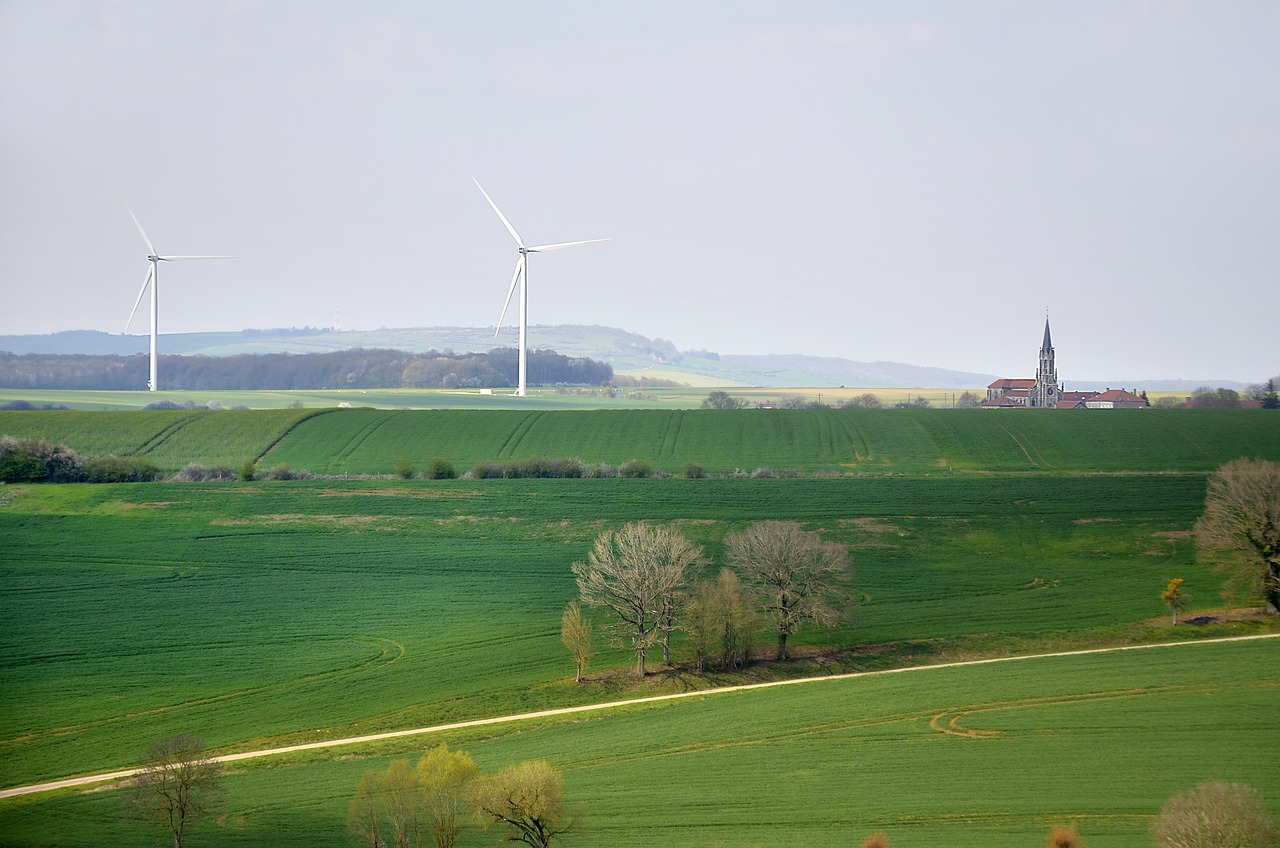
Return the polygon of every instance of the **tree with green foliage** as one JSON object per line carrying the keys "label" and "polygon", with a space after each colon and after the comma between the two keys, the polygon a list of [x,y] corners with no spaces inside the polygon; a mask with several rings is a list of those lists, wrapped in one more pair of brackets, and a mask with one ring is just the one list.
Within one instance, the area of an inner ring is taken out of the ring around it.
{"label": "tree with green foliage", "polygon": [[212,811],[221,803],[223,797],[219,779],[222,771],[221,764],[205,756],[203,740],[190,734],[180,735],[155,743],[147,752],[142,768],[132,779],[130,788],[123,800],[128,815],[159,827],[167,828],[173,838],[174,848],[180,848],[191,824]]}
{"label": "tree with green foliage", "polygon": [[1218,563],[1217,570],[1228,575],[1228,588],[1247,586],[1261,595],[1269,612],[1280,612],[1280,463],[1242,458],[1223,465],[1210,476],[1206,491],[1204,512],[1195,524],[1195,538],[1200,555]]}
{"label": "tree with green foliage", "polygon": [[717,390],[709,393],[707,397],[701,402],[701,409],[730,410],[735,410],[747,407],[747,400],[733,397],[726,392],[721,390]]}
{"label": "tree with green foliage", "polygon": [[499,825],[504,826],[507,832],[502,842],[523,843],[533,848],[546,848],[577,825],[581,817],[567,807],[563,793],[563,777],[545,759],[507,767],[495,774],[478,777],[474,782],[472,795],[478,817],[487,829]]}
{"label": "tree with green foliage", "polygon": [[383,804],[390,824],[395,848],[409,848],[420,843],[421,817],[421,793],[417,776],[410,766],[408,760],[401,758],[391,762],[382,779]]}
{"label": "tree with green foliage", "polygon": [[256,463],[251,459],[245,459],[242,464],[239,474],[240,481],[253,481],[257,473]]}
{"label": "tree with green foliage", "polygon": [[412,461],[402,458],[395,461],[393,472],[396,476],[402,479],[411,479],[415,473],[415,469]]}
{"label": "tree with green foliage", "polygon": [[1218,782],[1201,783],[1191,791],[1175,796],[1161,811],[1151,829],[1153,848],[1272,848],[1280,837],[1280,829],[1269,815],[1258,792],[1245,784]]}
{"label": "tree with green foliage", "polygon": [[1184,582],[1183,578],[1172,578],[1166,588],[1161,594],[1160,598],[1170,609],[1172,613],[1172,625],[1177,626],[1179,611],[1185,607],[1189,600],[1181,588]]}
{"label": "tree with green foliage", "polygon": [[633,522],[616,531],[607,530],[598,537],[585,563],[572,564],[582,603],[608,609],[617,620],[611,631],[618,642],[630,644],[636,652],[636,676],[646,675],[646,649],[660,637],[668,637],[675,625],[674,616],[692,566],[702,560],[702,551],[672,527],[655,526],[644,522]]}
{"label": "tree with green foliage", "polygon": [[843,545],[822,541],[817,533],[805,531],[796,522],[764,521],[755,523],[740,532],[725,537],[726,561],[743,575],[746,582],[757,589],[761,608],[772,620],[777,634],[777,660],[788,660],[787,640],[806,624],[825,627],[835,626],[852,606],[853,600],[847,589],[852,577],[849,553]]}
{"label": "tree with green foliage", "polygon": [[471,755],[462,751],[450,751],[444,742],[435,748],[428,750],[418,764],[416,771],[424,823],[431,835],[434,848],[454,848],[463,818],[471,811],[470,787],[480,771]]}
{"label": "tree with green foliage", "polygon": [[1262,398],[1262,407],[1265,409],[1280,409],[1280,394],[1277,393],[1275,377],[1267,380],[1265,391]]}
{"label": "tree with green foliage", "polygon": [[385,843],[381,839],[379,824],[382,790],[382,775],[372,770],[366,770],[359,784],[355,795],[348,809],[347,824],[347,832],[358,844],[370,848],[384,848]]}
{"label": "tree with green foliage", "polygon": [[581,683],[586,668],[592,656],[593,630],[591,622],[583,617],[580,606],[577,601],[572,601],[566,608],[562,616],[561,638],[563,643],[569,651],[575,663],[576,671],[575,683]]}

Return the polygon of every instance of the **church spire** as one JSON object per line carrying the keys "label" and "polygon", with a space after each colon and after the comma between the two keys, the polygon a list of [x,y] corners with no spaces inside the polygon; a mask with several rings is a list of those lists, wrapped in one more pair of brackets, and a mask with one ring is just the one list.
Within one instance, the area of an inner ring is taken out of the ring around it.
{"label": "church spire", "polygon": [[1046,314],[1046,319],[1042,346],[1041,351],[1044,352],[1048,352],[1052,350],[1052,345],[1051,341],[1049,319]]}

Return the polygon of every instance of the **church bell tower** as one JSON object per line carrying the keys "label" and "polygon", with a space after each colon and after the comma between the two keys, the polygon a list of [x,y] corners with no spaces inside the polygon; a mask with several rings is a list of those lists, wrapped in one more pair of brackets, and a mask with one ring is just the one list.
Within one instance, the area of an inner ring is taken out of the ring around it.
{"label": "church bell tower", "polygon": [[1054,349],[1051,340],[1049,321],[1047,315],[1042,346],[1039,353],[1039,362],[1036,374],[1036,381],[1031,393],[1030,406],[1034,407],[1051,408],[1055,407],[1060,397],[1060,390],[1056,370]]}

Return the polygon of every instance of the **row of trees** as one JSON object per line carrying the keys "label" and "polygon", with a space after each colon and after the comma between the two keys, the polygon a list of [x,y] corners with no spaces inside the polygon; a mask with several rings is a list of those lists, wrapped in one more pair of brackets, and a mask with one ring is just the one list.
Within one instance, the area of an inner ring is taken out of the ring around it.
{"label": "row of trees", "polygon": [[473,819],[484,828],[502,827],[504,843],[522,843],[533,848],[545,848],[578,825],[581,813],[569,807],[564,798],[562,775],[544,760],[516,764],[489,775],[482,774],[470,754],[462,751],[450,751],[444,743],[426,752],[414,769],[406,758],[392,761],[385,772],[365,771],[348,810],[347,831],[356,843],[371,848],[421,848],[424,844],[440,848],[453,848],[463,827]]}
{"label": "row of trees", "polygon": [[[603,609],[608,615],[611,641],[636,651],[635,675],[644,677],[649,647],[660,645],[664,663],[670,664],[673,633],[684,632],[697,667],[737,668],[745,664],[760,621],[766,621],[776,640],[776,659],[789,659],[788,640],[805,625],[832,627],[849,618],[855,605],[850,588],[852,572],[848,551],[839,544],[828,542],[794,522],[763,521],[725,537],[725,567],[713,578],[699,577],[708,562],[701,547],[693,544],[675,527],[636,522],[600,534],[586,560],[572,565],[582,605]],[[562,635],[581,674],[590,657],[591,633],[576,602],[567,609],[562,620]]]}
{"label": "row of trees", "polygon": [[[168,389],[193,391],[363,389],[386,388],[495,388],[516,386],[518,375],[518,351],[513,348],[498,348],[485,353],[428,352],[419,354],[391,350],[363,349],[307,354],[244,354],[221,357],[201,356],[160,356],[159,368]],[[130,390],[146,386],[148,367],[147,355],[118,356],[61,355],[0,353],[0,388],[99,390]],[[528,360],[528,382],[534,385],[601,385],[613,379],[612,366],[595,360],[565,356],[550,350],[530,350]]]}

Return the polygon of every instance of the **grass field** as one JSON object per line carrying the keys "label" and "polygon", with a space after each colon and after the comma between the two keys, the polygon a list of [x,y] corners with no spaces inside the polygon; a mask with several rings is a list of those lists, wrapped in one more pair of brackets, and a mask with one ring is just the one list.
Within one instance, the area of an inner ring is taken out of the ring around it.
{"label": "grass field", "polygon": [[884,474],[967,471],[1114,472],[1208,471],[1241,455],[1280,461],[1280,416],[1249,410],[1153,412],[1147,411],[1065,411],[1057,413],[921,410],[747,410],[731,412],[691,410],[589,410],[573,411],[344,409],[198,412],[0,412],[0,433],[64,443],[85,455],[142,453],[172,472],[191,462],[238,466],[247,459],[325,474],[390,474],[402,458],[421,465],[434,455],[450,460],[462,472],[481,461],[546,457],[568,457],[615,466],[632,459],[647,460],[668,473],[680,473],[685,463],[697,463],[711,473],[753,473],[758,469]]}
{"label": "grass field", "polygon": [[[830,681],[644,706],[585,716],[419,738],[369,749],[297,756],[227,777],[227,815],[192,832],[190,844],[300,846],[349,844],[342,828],[346,807],[364,769],[383,769],[393,756],[415,757],[439,740],[472,753],[484,770],[526,759],[547,758],[565,773],[567,796],[584,805],[584,829],[570,844],[603,848],[624,844],[673,846],[804,846],[845,848],[882,829],[896,848],[1007,848],[1041,845],[1052,826],[1074,825],[1090,848],[1129,848],[1144,845],[1150,820],[1170,796],[1210,778],[1246,782],[1259,789],[1276,813],[1280,776],[1263,753],[1280,743],[1274,713],[1280,706],[1280,679],[1270,672],[1280,660],[1280,641],[1271,640],[1056,658]],[[149,844],[158,834],[119,819],[116,793],[64,792],[0,803],[0,845],[76,848],[106,844]],[[465,831],[460,848],[494,844],[495,836]]]}
{"label": "grass field", "polygon": [[[1280,459],[1280,417],[1254,412],[1004,414],[936,411],[346,411],[0,413],[0,432],[64,442],[87,454],[142,452],[171,470],[192,461],[236,466],[246,457],[326,474],[386,474],[397,459],[443,456],[458,464],[539,454],[613,463],[641,457],[675,473],[689,460],[715,471],[768,467],[849,474],[790,478],[421,481],[321,479],[289,482],[0,486],[0,787],[130,766],[153,740],[190,730],[227,752],[615,699],[631,688],[606,670],[629,664],[623,651],[603,649],[589,684],[577,687],[558,633],[561,609],[576,594],[570,569],[602,530],[632,520],[675,521],[719,569],[725,534],[758,519],[795,520],[852,550],[860,608],[853,625],[796,639],[810,659],[787,670],[761,664],[746,679],[915,665],[949,659],[1270,631],[1274,621],[1171,628],[1158,595],[1170,578],[1185,577],[1193,611],[1220,608],[1219,578],[1195,560],[1189,531],[1203,506],[1206,471],[1240,455]],[[592,826],[580,845],[855,845],[874,828],[891,832],[894,845],[1039,845],[1051,824],[1078,823],[1091,848],[1139,844],[1148,819],[1171,793],[1215,776],[1248,781],[1279,802],[1280,785],[1263,752],[1275,746],[1276,648],[1249,644],[1097,657],[938,672],[926,683],[910,674],[754,693],[457,736],[486,768],[544,755],[566,770],[571,797],[585,801]],[[246,764],[230,781],[233,809],[211,845],[339,845],[346,802],[363,768],[415,743]],[[0,801],[0,846],[135,844],[154,838],[118,821],[115,792]],[[651,675],[638,694],[730,682],[676,671]]]}

